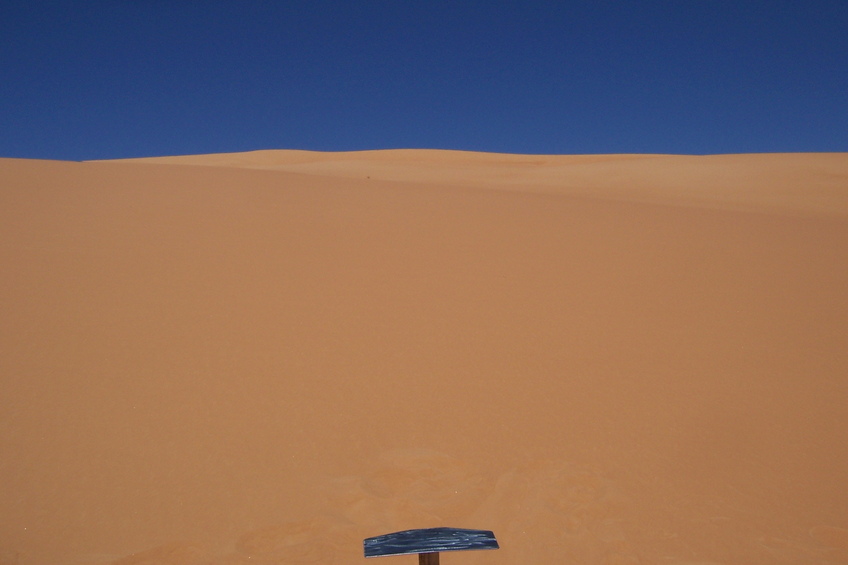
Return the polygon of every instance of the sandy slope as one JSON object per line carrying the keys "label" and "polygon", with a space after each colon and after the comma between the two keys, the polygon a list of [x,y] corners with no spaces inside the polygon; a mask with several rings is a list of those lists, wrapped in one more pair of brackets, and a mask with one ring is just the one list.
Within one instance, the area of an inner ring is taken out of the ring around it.
{"label": "sandy slope", "polygon": [[0,563],[362,563],[361,538],[402,529],[446,525],[495,530],[500,551],[443,555],[449,563],[847,563],[848,547],[848,154],[714,156],[519,156],[427,151],[343,153],[275,152],[85,163],[0,159],[0,538]]}

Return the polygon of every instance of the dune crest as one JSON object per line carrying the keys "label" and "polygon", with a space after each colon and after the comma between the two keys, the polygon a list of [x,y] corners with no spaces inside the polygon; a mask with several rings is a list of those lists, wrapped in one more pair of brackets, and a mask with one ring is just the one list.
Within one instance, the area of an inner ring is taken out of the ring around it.
{"label": "dune crest", "polygon": [[518,155],[439,150],[389,150],[346,152],[321,152],[290,150],[263,150],[241,153],[132,159],[119,162],[228,167],[283,171],[320,176],[416,183],[589,196],[601,198],[742,210],[848,216],[848,153],[710,155],[706,156],[666,155]]}

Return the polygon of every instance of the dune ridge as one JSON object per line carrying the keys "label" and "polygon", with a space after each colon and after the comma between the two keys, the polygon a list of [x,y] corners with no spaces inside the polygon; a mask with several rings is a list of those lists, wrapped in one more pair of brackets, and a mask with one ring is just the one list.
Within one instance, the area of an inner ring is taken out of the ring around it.
{"label": "dune ridge", "polygon": [[458,563],[715,564],[848,563],[848,451],[848,215],[846,154],[707,156],[519,156],[403,151],[336,154],[285,152],[78,163],[0,158],[0,455],[0,564],[7,565],[352,563],[362,559],[362,538],[410,528],[445,526],[492,529],[502,549],[443,557]]}
{"label": "dune ridge", "polygon": [[714,155],[702,156],[668,155],[518,155],[439,150],[387,150],[348,152],[321,152],[286,150],[266,150],[240,153],[133,159],[120,162],[249,168],[338,177],[469,186],[483,188],[584,195],[592,197],[737,209],[756,211],[848,215],[845,178],[848,174],[848,153]]}

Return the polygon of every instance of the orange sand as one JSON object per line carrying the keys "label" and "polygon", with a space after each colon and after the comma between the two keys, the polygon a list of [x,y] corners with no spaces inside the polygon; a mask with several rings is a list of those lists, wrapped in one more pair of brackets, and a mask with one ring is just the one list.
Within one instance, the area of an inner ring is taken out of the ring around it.
{"label": "orange sand", "polygon": [[[492,529],[502,545],[499,551],[443,554],[443,564],[568,564],[848,563],[848,154],[685,156],[524,156],[412,150],[332,154],[291,151],[76,163],[0,158],[0,565],[363,563],[362,538],[410,528],[445,526]],[[415,563],[410,556],[380,558],[379,563]]]}

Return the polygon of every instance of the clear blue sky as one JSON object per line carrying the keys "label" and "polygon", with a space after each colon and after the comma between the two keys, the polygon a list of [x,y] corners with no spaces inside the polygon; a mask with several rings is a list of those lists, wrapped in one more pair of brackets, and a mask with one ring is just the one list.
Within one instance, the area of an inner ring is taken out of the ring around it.
{"label": "clear blue sky", "polygon": [[848,151],[848,0],[627,0],[561,1],[267,0],[80,0],[76,1],[0,0],[0,156],[74,160],[272,149],[351,150],[389,148],[440,148],[519,153],[713,153],[807,151]]}

